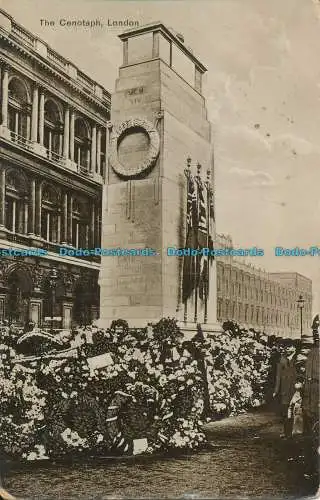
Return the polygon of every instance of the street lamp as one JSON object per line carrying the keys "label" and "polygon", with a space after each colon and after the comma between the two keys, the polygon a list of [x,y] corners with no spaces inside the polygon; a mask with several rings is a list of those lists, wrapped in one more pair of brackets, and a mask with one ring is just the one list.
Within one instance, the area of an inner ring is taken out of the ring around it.
{"label": "street lamp", "polygon": [[51,334],[53,334],[53,328],[54,314],[56,295],[56,288],[58,276],[57,270],[54,266],[50,271],[49,278],[49,285],[51,293]]}
{"label": "street lamp", "polygon": [[302,340],[303,330],[303,317],[302,313],[304,306],[305,300],[304,300],[302,295],[300,295],[298,300],[297,301],[297,305],[300,310],[300,332],[301,338]]}

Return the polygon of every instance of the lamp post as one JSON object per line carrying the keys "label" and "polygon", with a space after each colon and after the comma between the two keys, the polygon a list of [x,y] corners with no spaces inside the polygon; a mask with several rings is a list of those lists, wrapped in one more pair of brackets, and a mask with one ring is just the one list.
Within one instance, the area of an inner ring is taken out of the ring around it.
{"label": "lamp post", "polygon": [[300,333],[301,339],[302,341],[303,329],[303,313],[302,313],[304,306],[305,300],[304,300],[302,295],[300,295],[298,300],[297,301],[297,305],[300,310]]}
{"label": "lamp post", "polygon": [[55,296],[57,281],[58,277],[57,270],[54,266],[50,271],[49,278],[49,285],[51,293],[51,334],[53,334],[53,323],[54,317],[55,301],[56,297]]}

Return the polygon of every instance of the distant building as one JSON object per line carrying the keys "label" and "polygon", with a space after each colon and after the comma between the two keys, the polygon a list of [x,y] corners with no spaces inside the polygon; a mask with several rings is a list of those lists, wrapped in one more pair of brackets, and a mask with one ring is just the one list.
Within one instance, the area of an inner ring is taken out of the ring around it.
{"label": "distant building", "polygon": [[[18,24],[5,12],[0,9],[1,71],[0,81],[1,91],[0,159],[0,247],[4,249],[27,249],[31,247],[47,250],[47,255],[40,257],[8,256],[0,260],[0,320],[4,319],[22,326],[32,319],[37,325],[44,325],[54,315],[58,327],[69,328],[72,322],[84,324],[97,317],[99,306],[98,273],[99,269],[99,257],[78,258],[73,256],[59,256],[59,248],[62,244],[70,249],[100,246],[101,234],[101,203],[106,151],[107,124],[110,110],[110,94],[98,84],[42,41]],[[55,303],[52,311],[51,292],[55,271]]]}
{"label": "distant building", "polygon": [[[294,272],[268,273],[244,262],[246,258],[227,256],[225,257],[217,257],[217,319],[222,322],[228,320],[233,320],[242,325],[264,331],[269,334],[275,334],[279,336],[295,338],[300,337],[300,312],[297,302],[301,294],[305,301],[303,311],[303,330],[310,328],[312,317],[312,281],[306,277]],[[216,243],[219,248],[227,247],[232,248],[232,241],[229,236],[217,235]]]}

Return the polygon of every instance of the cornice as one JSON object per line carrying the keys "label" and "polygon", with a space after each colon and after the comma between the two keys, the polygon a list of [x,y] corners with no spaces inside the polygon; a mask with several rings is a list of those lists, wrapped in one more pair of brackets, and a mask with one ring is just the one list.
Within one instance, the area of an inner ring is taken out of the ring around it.
{"label": "cornice", "polygon": [[73,190],[87,195],[91,197],[101,197],[102,194],[103,184],[96,182],[92,179],[88,178],[84,178],[80,176],[75,172],[57,166],[45,158],[38,155],[32,152],[24,151],[21,155],[21,151],[12,151],[7,147],[8,145],[6,141],[0,138],[0,162],[6,162],[11,163],[29,172],[30,176],[41,177],[45,177],[49,181],[55,182],[63,186],[69,190]]}
{"label": "cornice", "polygon": [[31,49],[28,49],[22,46],[19,42],[14,40],[6,34],[0,29],[0,39],[3,39],[7,44],[13,48],[18,52],[22,54],[29,59],[35,62],[36,64],[47,72],[67,85],[74,91],[80,94],[82,98],[94,104],[103,109],[110,109],[111,105],[111,97],[107,102],[103,102],[95,96],[89,94],[83,89],[68,75],[61,70],[60,72],[53,68],[40,54],[36,53]]}

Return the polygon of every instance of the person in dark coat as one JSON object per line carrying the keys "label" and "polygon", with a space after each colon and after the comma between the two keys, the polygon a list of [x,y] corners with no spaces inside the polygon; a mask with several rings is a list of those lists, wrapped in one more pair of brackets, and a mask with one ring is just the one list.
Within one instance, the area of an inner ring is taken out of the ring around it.
{"label": "person in dark coat", "polygon": [[319,375],[320,370],[319,349],[319,339],[314,344],[307,357],[305,368],[305,377],[302,395],[302,402],[303,420],[304,434],[311,435],[314,427],[319,421]]}
{"label": "person in dark coat", "polygon": [[297,381],[296,358],[296,348],[292,345],[288,345],[286,348],[285,353],[278,362],[276,376],[275,386],[273,396],[274,397],[278,396],[281,410],[281,415],[283,419],[284,433],[283,437],[292,437],[293,423],[293,418],[288,416],[288,410],[292,397],[295,392],[295,385]]}

